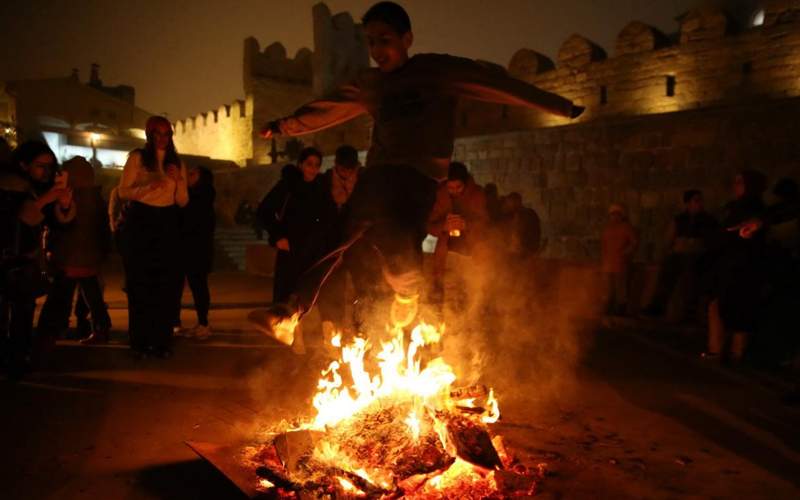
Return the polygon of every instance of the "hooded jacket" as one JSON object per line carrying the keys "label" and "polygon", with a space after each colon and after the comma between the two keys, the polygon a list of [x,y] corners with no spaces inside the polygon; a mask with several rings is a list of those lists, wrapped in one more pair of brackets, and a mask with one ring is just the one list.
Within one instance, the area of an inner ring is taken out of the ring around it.
{"label": "hooded jacket", "polygon": [[106,203],[102,198],[100,186],[94,186],[94,172],[92,166],[83,159],[76,158],[64,163],[64,170],[69,173],[69,184],[73,191],[73,199],[76,210],[75,218],[71,222],[55,226],[52,233],[51,244],[52,262],[68,275],[77,277],[97,274],[110,249],[110,229]]}

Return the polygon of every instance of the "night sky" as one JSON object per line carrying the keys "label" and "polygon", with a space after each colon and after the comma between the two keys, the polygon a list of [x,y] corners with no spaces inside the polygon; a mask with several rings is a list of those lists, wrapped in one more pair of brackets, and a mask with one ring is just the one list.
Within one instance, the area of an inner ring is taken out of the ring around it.
{"label": "night sky", "polygon": [[[68,76],[74,66],[80,69],[81,80],[87,80],[90,62],[101,64],[101,78],[106,85],[129,84],[137,89],[137,104],[150,112],[167,114],[173,120],[199,113],[243,97],[241,82],[242,39],[254,35],[264,47],[273,41],[282,41],[291,56],[302,46],[312,47],[311,7],[317,0],[151,0],[123,1],[101,0],[3,0],[0,4],[0,29],[5,43],[0,44],[0,79]],[[446,52],[506,64],[516,50],[526,46],[555,58],[559,45],[573,32],[589,37],[613,54],[614,37],[630,20],[642,20],[668,33],[677,30],[676,16],[696,4],[698,0],[406,0],[401,2],[410,13],[416,40],[411,52]],[[330,0],[326,3],[334,13],[347,9],[357,20],[374,0]]]}

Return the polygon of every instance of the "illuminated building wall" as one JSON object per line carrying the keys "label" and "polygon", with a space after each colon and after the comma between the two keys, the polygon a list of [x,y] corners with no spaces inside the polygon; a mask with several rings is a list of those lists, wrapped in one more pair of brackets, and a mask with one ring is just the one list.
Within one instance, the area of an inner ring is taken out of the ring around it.
{"label": "illuminated building wall", "polygon": [[[355,23],[350,14],[345,12],[334,14],[322,2],[312,8],[314,28],[314,51],[302,47],[293,57],[289,57],[284,46],[277,41],[262,49],[255,38],[249,37],[244,41],[243,60],[243,84],[244,100],[210,111],[203,112],[175,123],[175,142],[180,152],[233,161],[242,166],[271,164],[274,157],[279,164],[286,161],[286,138],[276,138],[274,151],[272,141],[266,141],[258,135],[260,128],[269,121],[285,116],[315,96],[322,94],[369,64],[368,54],[360,24]],[[347,142],[363,148],[368,144],[370,123],[367,117],[343,127],[302,138],[304,144],[318,146],[326,152],[331,152],[342,143]],[[245,111],[237,113],[237,108]]]}

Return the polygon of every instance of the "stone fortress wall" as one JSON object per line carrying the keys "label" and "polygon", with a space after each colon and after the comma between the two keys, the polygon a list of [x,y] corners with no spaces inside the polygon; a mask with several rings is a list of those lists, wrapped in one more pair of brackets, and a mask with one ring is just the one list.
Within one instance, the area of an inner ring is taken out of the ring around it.
{"label": "stone fortress wall", "polygon": [[[354,22],[350,14],[345,12],[333,14],[323,2],[312,8],[315,51],[303,47],[292,57],[288,57],[285,47],[280,42],[274,42],[262,50],[256,38],[250,37],[244,41],[242,77],[244,100],[177,121],[175,125],[175,141],[179,151],[189,154],[233,161],[243,167],[273,163],[272,153],[273,143],[258,136],[260,127],[271,120],[285,116],[316,95],[321,95],[352,76],[359,70],[370,65],[363,31],[360,25]],[[345,128],[329,131],[303,138],[304,143],[317,145],[328,151],[344,141],[364,146],[369,141],[369,120],[364,119],[356,121]],[[278,138],[274,143],[278,162],[288,159],[281,152],[286,151],[286,138]],[[240,111],[231,115],[221,112],[234,108]]]}
{"label": "stone fortress wall", "polygon": [[[480,183],[497,182],[502,192],[518,191],[541,216],[549,257],[585,260],[596,258],[599,250],[598,237],[609,202],[624,202],[642,235],[639,259],[651,261],[659,256],[666,224],[680,205],[680,192],[696,186],[706,191],[710,209],[726,200],[734,170],[746,167],[761,168],[774,180],[781,175],[800,176],[799,112],[800,108],[800,0],[765,0],[762,4],[763,23],[753,27],[739,23],[718,8],[699,8],[682,15],[678,33],[668,35],[639,22],[631,22],[618,34],[611,58],[604,49],[577,34],[563,42],[555,62],[532,49],[522,49],[512,56],[508,68],[496,68],[588,107],[584,115],[575,121],[525,109],[469,101],[461,102],[457,112],[458,136],[454,158],[466,162]],[[245,41],[244,91],[253,108],[242,124],[240,166],[269,164],[271,145],[256,136],[259,125],[286,114],[367,64],[362,30],[347,13],[334,15],[322,3],[314,7],[315,52],[302,50],[291,60],[277,43],[260,52],[256,40]],[[364,118],[322,133],[301,138],[305,144],[316,144],[328,155],[343,142],[365,150],[369,143],[370,120]],[[176,123],[176,141],[183,152],[182,140],[191,134],[191,122],[214,126],[207,113]],[[195,145],[221,149],[226,141],[209,127],[196,134]],[[278,140],[275,149],[285,151],[285,142]],[[278,164],[289,160],[279,155]],[[203,155],[217,157],[206,149]]]}
{"label": "stone fortress wall", "polygon": [[738,27],[719,9],[699,9],[682,16],[679,33],[671,38],[639,22],[630,23],[617,37],[614,57],[608,58],[603,49],[575,34],[559,49],[558,64],[529,49],[520,50],[512,57],[508,72],[543,89],[559,93],[588,108],[577,122],[533,111],[464,101],[458,115],[459,128],[454,159],[467,163],[479,183],[497,182],[501,192],[517,191],[541,216],[547,257],[582,260],[595,259],[599,254],[599,235],[610,203],[625,203],[641,236],[638,260],[652,262],[664,254],[663,239],[670,219],[681,207],[681,192],[692,187],[705,190],[708,208],[713,211],[730,199],[731,183],[736,170],[755,167],[767,173],[771,183],[784,175],[800,180],[800,61],[800,0],[764,1],[764,24],[746,28]]}

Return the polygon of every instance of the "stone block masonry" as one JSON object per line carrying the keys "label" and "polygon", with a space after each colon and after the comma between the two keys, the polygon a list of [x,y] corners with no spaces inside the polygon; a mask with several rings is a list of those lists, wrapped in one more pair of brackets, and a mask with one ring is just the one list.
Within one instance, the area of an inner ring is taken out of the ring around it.
{"label": "stone block masonry", "polygon": [[770,103],[625,118],[605,119],[577,125],[461,138],[456,143],[455,160],[466,162],[479,184],[496,183],[501,193],[520,191],[525,204],[535,209],[542,219],[543,237],[547,239],[545,257],[575,260],[593,260],[599,258],[599,238],[610,202],[627,205],[633,224],[640,230],[641,242],[637,260],[651,262],[663,255],[664,236],[671,218],[682,208],[681,196],[685,189],[698,188],[704,190],[707,208],[713,213],[730,199],[733,176],[743,168],[755,168],[767,173],[771,184],[782,176],[800,178],[800,120],[800,97]]}

